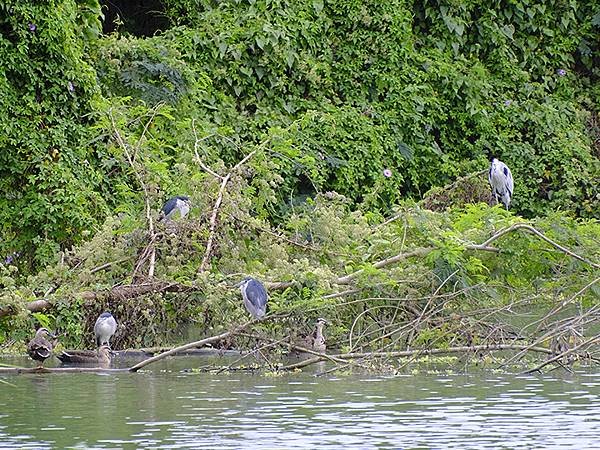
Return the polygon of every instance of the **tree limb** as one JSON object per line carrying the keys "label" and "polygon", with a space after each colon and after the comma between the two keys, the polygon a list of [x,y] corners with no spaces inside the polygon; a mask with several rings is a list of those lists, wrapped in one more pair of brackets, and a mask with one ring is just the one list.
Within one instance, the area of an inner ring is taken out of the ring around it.
{"label": "tree limb", "polygon": [[555,242],[529,224],[523,223],[516,223],[498,232],[485,241],[481,246],[486,246],[508,233],[519,229],[523,229],[535,235],[562,252],[595,268],[600,268],[600,264],[590,261]]}
{"label": "tree limb", "polygon": [[[379,269],[398,262],[405,259],[416,256],[425,256],[435,249],[432,247],[421,247],[423,248],[418,248],[410,252],[402,253],[379,261],[373,264],[373,268]],[[352,273],[338,278],[336,282],[338,284],[343,284],[341,285],[349,284],[353,279],[357,277],[364,272],[364,269],[360,269]]]}
{"label": "tree limb", "polygon": [[189,291],[199,289],[197,286],[190,286],[174,282],[160,281],[138,284],[116,286],[110,289],[103,291],[85,291],[78,294],[82,299],[90,301],[106,297],[113,300],[121,300],[138,297],[146,294],[158,292],[178,292]]}
{"label": "tree limb", "polygon": [[[25,307],[28,310],[33,313],[36,312],[40,312],[48,308],[52,304],[47,300],[43,299],[39,299],[34,301],[29,302]],[[17,312],[17,308],[13,305],[8,305],[0,308],[0,317],[2,317],[15,314]]]}
{"label": "tree limb", "polygon": [[575,352],[581,348],[595,343],[600,341],[600,336],[595,336],[588,339],[576,346],[567,350],[567,351],[561,353],[548,360],[532,369],[528,370],[522,373],[528,374],[535,372],[541,372],[541,369],[548,365],[553,363]]}
{"label": "tree limb", "polygon": [[[514,350],[521,350],[526,348],[530,351],[549,354],[553,354],[551,350],[540,347],[529,347],[524,345],[506,344],[499,344],[495,345],[483,345],[425,349],[419,349],[402,351],[376,352],[351,353],[328,355],[343,360],[350,359],[373,358],[397,358],[432,355],[489,351]],[[279,370],[293,370],[301,368],[323,360],[322,356],[316,356],[307,360],[297,363],[279,368]]]}
{"label": "tree limb", "polygon": [[128,369],[131,372],[136,372],[140,369],[150,364],[182,351],[201,346],[222,340],[230,336],[240,332],[240,331],[257,322],[257,320],[252,320],[231,330],[212,337],[207,338],[179,346],[167,351],[146,359]]}
{"label": "tree limb", "polygon": [[198,270],[199,273],[203,272],[207,269],[210,259],[214,240],[215,236],[215,232],[217,223],[218,213],[222,201],[226,186],[232,174],[230,173],[223,177],[222,178],[221,185],[212,212],[209,224],[209,236],[207,241],[205,253],[201,264]]}

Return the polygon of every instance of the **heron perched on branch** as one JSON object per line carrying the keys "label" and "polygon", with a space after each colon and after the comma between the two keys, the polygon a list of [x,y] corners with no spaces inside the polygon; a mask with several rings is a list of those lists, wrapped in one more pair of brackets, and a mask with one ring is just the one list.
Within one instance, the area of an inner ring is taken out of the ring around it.
{"label": "heron perched on branch", "polygon": [[495,158],[493,158],[490,166],[488,178],[492,190],[492,194],[495,198],[497,202],[502,201],[508,211],[509,206],[513,192],[514,184],[513,178],[510,170],[507,165]]}
{"label": "heron perched on branch", "polygon": [[170,220],[174,217],[177,212],[179,212],[181,218],[185,218],[189,212],[191,208],[191,204],[190,200],[188,196],[175,196],[166,201],[161,210],[159,216],[159,221],[165,219]]}
{"label": "heron perched on branch", "polygon": [[268,294],[263,284],[254,278],[251,277],[247,277],[238,284],[240,288],[244,303],[245,306],[249,313],[256,319],[262,318],[266,313],[266,307],[268,299]]}
{"label": "heron perched on branch", "polygon": [[96,343],[99,347],[104,344],[110,345],[110,338],[115,334],[117,327],[117,323],[116,321],[110,312],[103,312],[97,319],[95,323],[94,330]]}
{"label": "heron perched on branch", "polygon": [[53,334],[46,328],[41,327],[37,330],[33,339],[28,343],[27,350],[28,355],[34,360],[38,362],[38,368],[42,367],[45,360],[49,358],[52,354],[52,351],[54,347],[54,343],[47,338],[55,339],[57,336]]}

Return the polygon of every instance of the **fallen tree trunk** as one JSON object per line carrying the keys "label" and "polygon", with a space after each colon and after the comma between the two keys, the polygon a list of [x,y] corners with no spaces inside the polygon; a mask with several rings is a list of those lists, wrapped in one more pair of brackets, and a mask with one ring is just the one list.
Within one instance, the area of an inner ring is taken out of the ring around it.
{"label": "fallen tree trunk", "polygon": [[78,373],[101,372],[125,372],[129,370],[126,368],[117,368],[113,369],[109,368],[91,367],[73,367],[41,368],[33,367],[35,368],[15,367],[0,367],[0,374],[35,374],[58,373]]}
{"label": "fallen tree trunk", "polygon": [[[164,292],[179,292],[201,290],[199,287],[193,286],[183,285],[179,283],[162,281],[130,285],[116,286],[110,289],[102,291],[84,291],[76,295],[87,301],[93,301],[100,298],[105,298],[108,300],[125,300],[151,293]],[[46,299],[38,299],[27,304],[25,308],[31,312],[40,312],[50,307],[52,303]],[[17,310],[14,305],[4,307],[0,308],[0,317],[16,314]]]}
{"label": "fallen tree trunk", "polygon": [[174,282],[159,281],[157,282],[129,285],[117,286],[105,291],[86,291],[82,292],[78,295],[85,300],[94,300],[98,298],[106,298],[109,300],[123,300],[138,297],[149,293],[166,292],[177,292],[190,291],[198,289],[197,287],[185,285]]}
{"label": "fallen tree trunk", "polygon": [[[26,305],[26,309],[32,312],[40,312],[44,310],[50,306],[50,301],[43,299],[40,299],[30,302]],[[17,310],[14,305],[11,305],[0,308],[0,317],[16,314]]]}
{"label": "fallen tree trunk", "polygon": [[[368,352],[337,354],[329,355],[329,357],[344,360],[371,358],[397,358],[434,355],[489,351],[512,350],[525,350],[542,353],[553,354],[552,350],[541,347],[532,347],[524,345],[506,344],[499,344],[495,345],[482,345],[441,348],[383,352]],[[279,370],[285,371],[299,369],[326,359],[321,356],[314,356],[314,357],[297,363],[282,367]]]}

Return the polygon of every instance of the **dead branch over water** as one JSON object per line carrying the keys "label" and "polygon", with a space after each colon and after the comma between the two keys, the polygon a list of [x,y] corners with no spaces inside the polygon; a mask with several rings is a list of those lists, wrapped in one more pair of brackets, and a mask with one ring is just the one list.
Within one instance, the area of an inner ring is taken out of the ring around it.
{"label": "dead branch over water", "polygon": [[176,347],[152,357],[148,358],[129,368],[129,371],[134,372],[150,364],[176,354],[182,351],[203,346],[211,343],[220,341],[245,329],[257,321],[253,320],[237,327],[232,330],[207,338]]}

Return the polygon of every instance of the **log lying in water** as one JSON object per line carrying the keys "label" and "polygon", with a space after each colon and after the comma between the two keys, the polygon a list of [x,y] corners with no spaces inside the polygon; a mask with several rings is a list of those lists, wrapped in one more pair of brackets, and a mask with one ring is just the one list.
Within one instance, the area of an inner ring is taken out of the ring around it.
{"label": "log lying in water", "polygon": [[106,372],[127,372],[128,368],[111,368],[89,367],[68,367],[44,368],[6,367],[0,367],[0,374],[38,374],[61,373]]}

